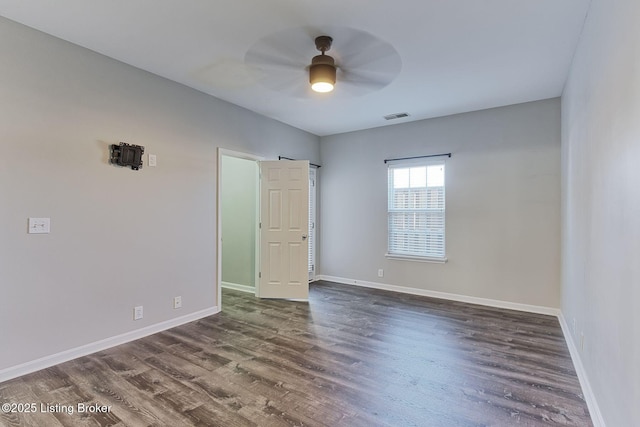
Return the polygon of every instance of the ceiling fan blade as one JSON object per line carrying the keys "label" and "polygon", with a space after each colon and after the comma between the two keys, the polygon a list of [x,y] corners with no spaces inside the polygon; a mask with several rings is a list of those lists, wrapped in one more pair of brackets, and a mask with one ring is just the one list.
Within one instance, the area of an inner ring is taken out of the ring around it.
{"label": "ceiling fan blade", "polygon": [[261,74],[257,82],[263,86],[280,93],[282,93],[290,96],[301,97],[305,95],[304,89],[309,88],[308,77],[308,72],[303,68],[274,68],[264,64],[260,69]]}
{"label": "ceiling fan blade", "polygon": [[245,60],[254,64],[259,65],[263,62],[273,62],[304,67],[310,63],[314,47],[313,41],[302,27],[274,33],[259,40],[249,49],[245,55]]}
{"label": "ceiling fan blade", "polygon": [[198,81],[212,87],[231,89],[244,88],[254,85],[260,78],[261,71],[241,61],[230,58],[224,58],[194,71],[192,74]]}
{"label": "ceiling fan blade", "polygon": [[389,45],[382,43],[374,43],[378,46],[376,49],[360,51],[352,55],[342,55],[336,60],[340,67],[347,70],[370,70],[381,73],[396,74],[400,71],[402,64],[399,54]]}
{"label": "ceiling fan blade", "polygon": [[355,70],[357,71],[342,70],[338,75],[337,80],[355,84],[369,85],[372,88],[381,88],[389,84],[394,79],[395,75],[383,72],[379,72],[367,70]]}
{"label": "ceiling fan blade", "polygon": [[363,79],[361,80],[343,80],[336,83],[337,85],[344,84],[359,86],[366,89],[368,91],[381,89],[389,84],[389,82],[370,79],[368,80]]}
{"label": "ceiling fan blade", "polygon": [[340,34],[336,34],[334,49],[335,47],[335,54],[341,57],[353,57],[374,49],[371,47],[378,39],[363,31],[353,30],[351,31],[339,31]]}
{"label": "ceiling fan blade", "polygon": [[304,98],[308,96],[311,90],[309,85],[305,81],[298,79],[287,82],[283,81],[278,84],[272,85],[272,89],[278,92],[297,98]]}
{"label": "ceiling fan blade", "polygon": [[245,56],[245,61],[246,63],[259,68],[284,68],[304,70],[307,65],[307,63],[283,56],[277,56],[260,51],[250,51]]}
{"label": "ceiling fan blade", "polygon": [[393,52],[378,52],[370,54],[363,54],[352,57],[342,57],[336,60],[340,67],[347,69],[367,69],[374,70],[381,72],[397,74],[400,71],[402,63],[398,54]]}
{"label": "ceiling fan blade", "polygon": [[339,34],[339,38],[336,36],[334,43],[334,53],[337,61],[346,64],[348,61],[349,67],[359,67],[379,61],[389,61],[400,62],[400,58],[396,50],[388,43],[364,31],[352,29],[336,29]]}

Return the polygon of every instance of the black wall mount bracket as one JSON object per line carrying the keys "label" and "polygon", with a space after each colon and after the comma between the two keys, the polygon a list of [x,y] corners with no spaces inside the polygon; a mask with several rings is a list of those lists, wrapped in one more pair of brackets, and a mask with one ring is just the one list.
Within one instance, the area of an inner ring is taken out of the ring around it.
{"label": "black wall mount bracket", "polygon": [[110,163],[116,165],[125,167],[129,166],[133,170],[139,170],[142,166],[143,162],[142,158],[144,153],[144,148],[143,146],[128,144],[121,141],[119,145],[113,144],[110,146],[111,150],[111,154]]}

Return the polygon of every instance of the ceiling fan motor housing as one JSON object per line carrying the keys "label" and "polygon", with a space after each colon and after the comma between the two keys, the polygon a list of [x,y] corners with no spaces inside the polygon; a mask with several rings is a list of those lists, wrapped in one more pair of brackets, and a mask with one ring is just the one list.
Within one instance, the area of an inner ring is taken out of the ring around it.
{"label": "ceiling fan motor housing", "polygon": [[312,86],[313,85],[318,82],[329,82],[333,85],[336,80],[336,68],[334,59],[330,56],[324,54],[315,56],[312,60],[309,72],[309,80]]}

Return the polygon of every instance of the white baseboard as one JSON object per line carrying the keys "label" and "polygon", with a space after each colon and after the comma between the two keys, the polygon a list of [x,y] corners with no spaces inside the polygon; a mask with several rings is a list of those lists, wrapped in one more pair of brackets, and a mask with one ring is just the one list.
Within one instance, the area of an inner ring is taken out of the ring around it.
{"label": "white baseboard", "polygon": [[21,376],[93,353],[100,351],[150,335],[221,312],[217,305],[210,308],[199,311],[152,325],[139,329],[67,350],[18,365],[0,370],[0,382],[6,381]]}
{"label": "white baseboard", "polygon": [[221,287],[235,290],[243,292],[255,294],[255,287],[228,282],[222,281],[221,283]]}
{"label": "white baseboard", "polygon": [[594,427],[606,427],[603,417],[598,405],[580,357],[580,354],[571,334],[570,329],[563,314],[561,312],[558,317],[567,345],[569,349],[574,366],[589,410]]}
{"label": "white baseboard", "polygon": [[318,275],[316,279],[357,286],[397,292],[435,298],[462,302],[487,306],[554,316],[560,315],[560,310],[555,308],[517,303],[499,300],[468,296],[457,294],[441,292],[394,285],[331,276],[322,275]]}

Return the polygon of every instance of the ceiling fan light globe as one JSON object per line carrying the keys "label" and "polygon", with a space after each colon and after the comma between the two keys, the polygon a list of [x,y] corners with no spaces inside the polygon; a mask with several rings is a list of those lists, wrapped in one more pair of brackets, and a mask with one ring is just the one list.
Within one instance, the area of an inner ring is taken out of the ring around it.
{"label": "ceiling fan light globe", "polygon": [[312,84],[311,88],[316,92],[323,93],[331,92],[334,88],[333,84],[329,82],[317,82],[313,84]]}

